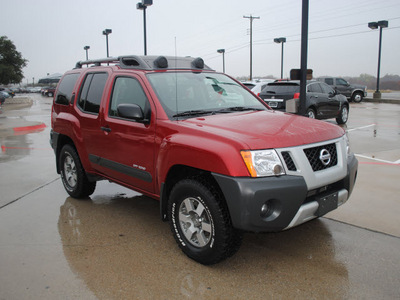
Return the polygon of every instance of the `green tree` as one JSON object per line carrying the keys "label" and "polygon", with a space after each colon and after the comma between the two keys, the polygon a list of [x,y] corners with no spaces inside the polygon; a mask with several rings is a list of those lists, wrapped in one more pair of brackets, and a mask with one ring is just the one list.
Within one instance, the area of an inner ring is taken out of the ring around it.
{"label": "green tree", "polygon": [[22,69],[26,66],[28,61],[22,57],[21,53],[16,50],[14,43],[5,36],[1,36],[0,39],[0,84],[7,85],[11,83],[20,83],[24,77],[23,74]]}

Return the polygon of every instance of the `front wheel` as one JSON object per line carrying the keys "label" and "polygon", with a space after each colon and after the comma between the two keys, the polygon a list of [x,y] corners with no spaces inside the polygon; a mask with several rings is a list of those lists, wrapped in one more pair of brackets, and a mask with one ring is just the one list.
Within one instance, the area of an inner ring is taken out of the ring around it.
{"label": "front wheel", "polygon": [[236,253],[240,246],[242,237],[239,231],[232,227],[228,210],[222,197],[213,187],[211,183],[204,184],[201,180],[190,179],[186,179],[177,183],[174,187],[171,192],[168,211],[171,229],[175,239],[182,251],[190,258],[204,265],[208,265],[217,263],[231,256]]}
{"label": "front wheel", "polygon": [[347,122],[348,118],[348,110],[347,106],[342,106],[342,108],[341,108],[339,116],[336,119],[337,123],[340,124],[345,124]]}
{"label": "front wheel", "polygon": [[69,195],[75,198],[83,198],[87,197],[93,193],[96,186],[96,182],[91,182],[88,180],[77,153],[74,147],[66,143],[61,150],[59,157],[59,165],[61,176],[62,181],[65,188]]}

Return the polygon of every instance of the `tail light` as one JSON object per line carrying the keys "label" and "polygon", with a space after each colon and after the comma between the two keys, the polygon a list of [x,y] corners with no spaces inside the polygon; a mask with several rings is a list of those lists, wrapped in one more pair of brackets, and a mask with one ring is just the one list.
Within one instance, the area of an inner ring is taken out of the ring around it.
{"label": "tail light", "polygon": [[300,93],[295,93],[293,99],[299,99],[300,97]]}

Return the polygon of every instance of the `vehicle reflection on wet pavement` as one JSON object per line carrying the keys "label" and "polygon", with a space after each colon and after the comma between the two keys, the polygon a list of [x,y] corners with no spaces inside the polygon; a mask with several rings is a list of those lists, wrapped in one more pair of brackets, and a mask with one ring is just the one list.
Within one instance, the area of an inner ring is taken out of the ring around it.
{"label": "vehicle reflection on wet pavement", "polygon": [[[327,298],[331,299],[360,298],[383,295],[394,296],[398,279],[388,280],[386,272],[394,274],[398,271],[400,253],[391,261],[385,253],[400,247],[400,241],[395,238],[378,234],[325,219],[316,220],[285,232],[265,234],[245,234],[243,245],[238,254],[227,261],[210,267],[203,266],[189,259],[180,252],[173,239],[168,224],[160,222],[158,202],[144,196],[110,195],[104,196],[110,190],[103,184],[103,192],[95,193],[91,200],[85,201],[67,198],[61,207],[58,225],[65,255],[73,271],[80,276],[95,295],[102,299],[128,299],[172,298],[223,299],[290,298]],[[364,277],[372,272],[376,275],[372,282]],[[365,243],[370,244],[373,249],[365,250]]]}

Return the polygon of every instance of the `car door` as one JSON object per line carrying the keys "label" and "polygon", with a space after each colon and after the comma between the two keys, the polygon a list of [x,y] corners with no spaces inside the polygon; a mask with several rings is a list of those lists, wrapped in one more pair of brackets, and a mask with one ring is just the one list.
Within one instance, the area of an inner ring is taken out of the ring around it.
{"label": "car door", "polygon": [[341,94],[345,95],[346,97],[350,97],[351,95],[351,88],[348,83],[348,82],[341,78],[335,78],[337,90],[338,93]]}
{"label": "car door", "polygon": [[326,107],[324,108],[324,112],[326,117],[335,117],[337,116],[340,109],[340,102],[337,94],[332,87],[324,83],[319,83],[325,97],[328,99]]}
{"label": "car door", "polygon": [[102,148],[102,143],[103,133],[101,129],[101,113],[100,108],[103,97],[105,86],[108,79],[108,72],[91,72],[86,74],[77,98],[76,103],[77,113],[79,114],[81,138],[81,142],[84,146],[86,154],[91,162],[91,166],[97,171],[99,171],[98,166],[91,161],[91,157],[99,155]]}
{"label": "car door", "polygon": [[324,116],[326,113],[327,108],[328,104],[328,99],[327,95],[324,94],[318,82],[312,82],[314,83],[310,83],[307,87],[307,96],[309,99],[308,107],[312,106],[316,108],[316,115],[317,117]]}
{"label": "car door", "polygon": [[[103,134],[102,148],[98,157],[92,159],[97,159],[103,173],[106,173],[118,181],[123,183],[151,193],[154,192],[154,152],[155,130],[155,109],[151,108],[149,97],[141,79],[131,74],[127,75],[122,74],[113,76],[112,90],[104,115],[101,126]],[[148,121],[137,121],[119,116],[118,108],[119,104],[137,104],[142,110],[144,115]]]}

